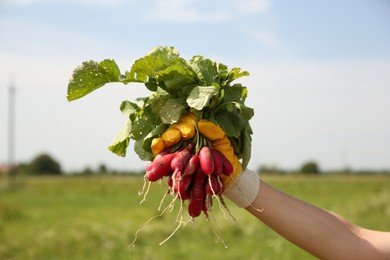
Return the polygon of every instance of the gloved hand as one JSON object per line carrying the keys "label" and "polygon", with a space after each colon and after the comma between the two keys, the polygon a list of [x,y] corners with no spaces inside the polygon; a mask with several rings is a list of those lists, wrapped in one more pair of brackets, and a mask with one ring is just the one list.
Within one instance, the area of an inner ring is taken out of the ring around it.
{"label": "gloved hand", "polygon": [[183,114],[178,122],[172,125],[163,133],[161,137],[153,139],[151,145],[152,151],[155,156],[166,148],[176,144],[182,139],[187,140],[193,137],[195,133],[195,124],[201,134],[211,141],[214,149],[222,153],[233,166],[233,173],[229,176],[222,175],[222,179],[226,188],[223,195],[236,204],[237,206],[246,208],[254,201],[260,190],[260,181],[258,175],[254,172],[248,169],[242,169],[242,166],[234,152],[233,148],[230,141],[221,127],[213,122],[206,119],[202,119],[197,122],[194,114],[190,113]]}
{"label": "gloved hand", "polygon": [[222,153],[229,161],[233,167],[233,174],[230,176],[222,176],[225,186],[225,192],[222,194],[237,205],[237,206],[245,208],[251,205],[260,191],[260,181],[258,175],[254,172],[248,169],[242,169],[242,166],[235,154],[230,141],[220,126],[206,119],[203,119],[198,122],[198,129],[201,134],[212,141],[213,147],[215,149]]}

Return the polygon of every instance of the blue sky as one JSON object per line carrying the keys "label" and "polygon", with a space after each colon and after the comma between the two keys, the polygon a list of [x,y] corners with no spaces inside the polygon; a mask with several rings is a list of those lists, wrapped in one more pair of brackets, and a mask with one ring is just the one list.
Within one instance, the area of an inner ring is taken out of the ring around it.
{"label": "blue sky", "polygon": [[135,59],[141,57],[155,45],[168,45],[177,47],[185,59],[200,54],[219,61],[231,67],[240,66],[252,74],[242,81],[249,89],[248,105],[255,109],[255,116],[251,123],[254,130],[253,141],[253,154],[250,167],[255,168],[262,164],[273,165],[284,168],[298,168],[304,161],[315,159],[324,170],[348,166],[355,169],[368,168],[390,168],[390,36],[390,3],[384,0],[340,1],[303,1],[249,0],[237,1],[151,0],[147,1],[133,0],[2,0],[0,4],[0,123],[0,164],[7,161],[7,90],[11,81],[16,87],[16,161],[28,161],[41,152],[48,152],[58,159],[66,170],[80,169],[102,163],[117,169],[133,168],[142,169],[146,163],[139,160],[130,148],[128,158],[118,158],[105,149],[124,122],[118,108],[121,101],[149,94],[142,85],[110,85],[81,100],[69,103],[65,100],[67,84],[74,68],[85,60],[115,59],[123,71],[128,70]]}

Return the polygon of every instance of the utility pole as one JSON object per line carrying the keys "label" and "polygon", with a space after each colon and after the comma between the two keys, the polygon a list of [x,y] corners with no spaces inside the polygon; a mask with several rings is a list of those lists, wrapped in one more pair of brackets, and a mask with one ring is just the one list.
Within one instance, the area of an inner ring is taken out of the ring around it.
{"label": "utility pole", "polygon": [[7,179],[8,185],[8,189],[9,187],[10,189],[13,184],[13,179],[16,171],[15,162],[15,100],[16,88],[12,81],[12,79],[9,84],[8,93],[8,174]]}

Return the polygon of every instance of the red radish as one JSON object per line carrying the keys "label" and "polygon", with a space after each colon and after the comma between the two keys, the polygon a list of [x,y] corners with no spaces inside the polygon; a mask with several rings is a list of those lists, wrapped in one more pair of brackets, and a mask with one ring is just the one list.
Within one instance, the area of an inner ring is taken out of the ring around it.
{"label": "red radish", "polygon": [[187,176],[180,171],[176,172],[175,171],[172,175],[173,181],[173,191],[176,193],[181,193],[179,194],[185,193],[188,189],[190,185],[192,180],[192,176]]}
{"label": "red radish", "polygon": [[177,153],[177,155],[172,159],[171,164],[171,169],[174,171],[180,171],[184,170],[185,167],[191,156],[190,150],[184,149]]}
{"label": "red radish", "polygon": [[146,167],[145,170],[146,172],[150,171],[154,168],[155,164],[156,161],[160,160],[163,155],[159,154],[154,158],[154,160],[149,163]]}
{"label": "red radish", "polygon": [[161,157],[165,155],[170,153],[171,149],[169,148],[166,149],[154,157],[153,161],[148,164],[145,169],[147,172],[151,170],[154,166],[153,162],[160,160]]}
{"label": "red radish", "polygon": [[168,176],[167,182],[168,186],[172,188],[173,184],[172,176],[170,176],[172,175]]}
{"label": "red radish", "polygon": [[192,179],[192,175],[186,176],[183,172],[179,170],[174,172],[171,177],[172,179],[172,184],[171,188],[173,188],[173,192],[179,195],[182,201],[189,198],[190,196],[190,192],[189,187],[191,183]]}
{"label": "red radish", "polygon": [[217,176],[213,174],[211,175],[210,175],[206,181],[205,187],[205,191],[207,195],[218,195],[220,191],[220,186],[218,182],[217,177]]}
{"label": "red radish", "polygon": [[185,205],[184,201],[189,199],[188,208],[188,214],[193,218],[197,218],[202,212],[208,217],[211,209],[214,197],[224,205],[222,194],[225,189],[222,178],[222,174],[227,175],[231,175],[233,171],[233,166],[225,156],[220,152],[208,146],[203,146],[198,153],[194,153],[194,143],[190,143],[177,148],[176,152],[170,153],[167,149],[155,156],[154,160],[146,168],[146,178],[152,182],[158,180],[167,175],[167,183],[170,188],[166,194],[170,194],[174,196],[174,200],[180,200],[181,204],[180,213]]}
{"label": "red radish", "polygon": [[210,148],[206,146],[202,147],[199,153],[200,165],[200,167],[203,173],[207,175],[211,175],[214,171],[214,163]]}
{"label": "red radish", "polygon": [[184,174],[181,179],[179,185],[179,189],[178,191],[180,194],[181,195],[188,191],[191,184],[192,178],[193,180],[192,175],[188,175]]}
{"label": "red radish", "polygon": [[190,191],[188,190],[186,190],[182,192],[180,190],[179,192],[181,200],[182,201],[184,201],[190,199],[191,195]]}
{"label": "red radish", "polygon": [[153,162],[155,161],[150,162],[146,167],[145,170],[147,172],[151,171],[154,166]]}
{"label": "red radish", "polygon": [[184,170],[185,175],[192,175],[195,171],[199,164],[199,156],[198,154],[194,154],[190,159],[187,164]]}
{"label": "red radish", "polygon": [[176,155],[176,153],[171,153],[162,156],[158,159],[152,162],[152,165],[147,169],[150,169],[146,172],[146,176],[148,180],[153,182],[158,180],[164,176],[166,176],[170,173],[172,172],[171,166],[171,162]]}
{"label": "red radish", "polygon": [[233,172],[234,168],[233,170],[233,165],[231,163],[223,154],[219,152],[221,156],[222,162],[222,173],[225,175],[230,176]]}
{"label": "red radish", "polygon": [[203,172],[198,167],[193,178],[193,185],[191,191],[191,195],[188,207],[188,212],[190,216],[194,218],[199,216],[202,210],[203,201],[205,196],[204,189],[205,176]]}
{"label": "red radish", "polygon": [[177,193],[178,191],[180,182],[182,178],[182,171],[178,170],[179,171],[174,171],[171,177],[172,179],[172,186],[174,193]]}
{"label": "red radish", "polygon": [[153,160],[156,160],[162,156],[167,154],[170,153],[171,149],[168,148],[164,150],[155,156]]}
{"label": "red radish", "polygon": [[220,152],[214,149],[211,149],[210,148],[213,159],[214,165],[214,174],[218,174],[217,175],[222,173],[222,160],[221,156],[223,156]]}

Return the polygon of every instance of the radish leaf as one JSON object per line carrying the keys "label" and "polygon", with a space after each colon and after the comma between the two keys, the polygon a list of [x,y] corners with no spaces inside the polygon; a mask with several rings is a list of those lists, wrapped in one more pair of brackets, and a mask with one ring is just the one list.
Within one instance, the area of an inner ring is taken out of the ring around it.
{"label": "radish leaf", "polygon": [[107,83],[112,82],[116,82],[120,81],[120,71],[115,61],[107,59],[99,63],[92,61],[88,61],[84,62],[78,67],[74,71],[71,79],[68,86],[68,90],[67,97],[68,101],[72,101],[80,98],[101,87]]}
{"label": "radish leaf", "polygon": [[189,106],[197,110],[201,110],[206,107],[207,107],[211,98],[217,94],[218,90],[216,87],[212,86],[196,86],[190,93],[187,99],[187,102]]}

